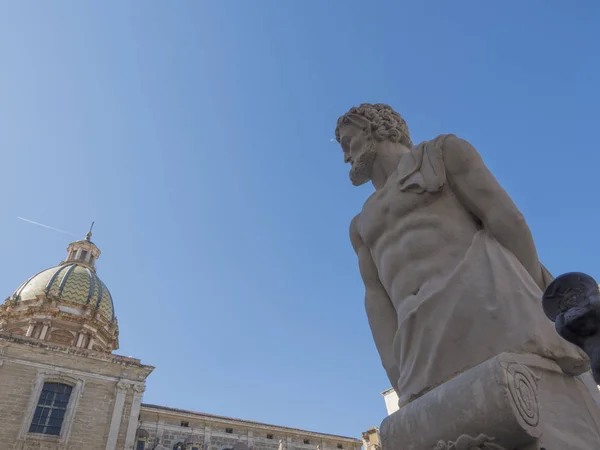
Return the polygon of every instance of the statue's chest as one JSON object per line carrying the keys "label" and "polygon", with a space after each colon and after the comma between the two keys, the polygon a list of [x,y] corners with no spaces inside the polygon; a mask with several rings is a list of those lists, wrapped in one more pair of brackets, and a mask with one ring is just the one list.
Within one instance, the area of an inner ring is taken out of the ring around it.
{"label": "statue's chest", "polygon": [[419,215],[426,214],[430,206],[440,198],[441,192],[432,193],[428,192],[415,192],[410,190],[401,190],[396,182],[390,186],[386,186],[369,198],[365,204],[360,215],[359,231],[366,245],[370,246],[374,244],[382,234],[388,232],[401,231],[403,223],[411,222]]}

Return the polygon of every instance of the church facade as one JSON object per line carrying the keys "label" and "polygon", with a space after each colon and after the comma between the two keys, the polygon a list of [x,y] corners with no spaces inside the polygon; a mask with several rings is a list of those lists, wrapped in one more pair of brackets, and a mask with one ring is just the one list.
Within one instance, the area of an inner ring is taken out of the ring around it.
{"label": "church facade", "polygon": [[5,450],[315,450],[358,450],[364,443],[366,448],[372,448],[370,442],[357,439],[154,405],[143,404],[143,395],[148,377],[155,368],[136,359],[113,354],[119,345],[119,328],[110,291],[97,275],[95,264],[101,253],[88,232],[86,239],[70,243],[66,260],[29,278],[0,306],[0,427],[0,449]]}

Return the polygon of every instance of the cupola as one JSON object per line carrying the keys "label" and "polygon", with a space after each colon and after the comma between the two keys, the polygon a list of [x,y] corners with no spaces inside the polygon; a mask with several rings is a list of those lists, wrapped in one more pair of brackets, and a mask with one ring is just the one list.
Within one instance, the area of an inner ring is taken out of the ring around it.
{"label": "cupola", "polygon": [[96,260],[98,259],[101,253],[99,249],[91,241],[92,234],[90,230],[86,235],[85,240],[82,240],[71,243],[68,247],[67,252],[67,258],[63,264],[74,263],[85,265],[94,270]]}
{"label": "cupola", "polygon": [[0,330],[58,344],[105,352],[111,352],[118,348],[118,325],[110,292],[97,275],[95,264],[101,253],[99,249],[91,240],[91,228],[84,240],[73,242],[68,246],[66,259],[58,265],[42,271],[25,281],[0,307]]}

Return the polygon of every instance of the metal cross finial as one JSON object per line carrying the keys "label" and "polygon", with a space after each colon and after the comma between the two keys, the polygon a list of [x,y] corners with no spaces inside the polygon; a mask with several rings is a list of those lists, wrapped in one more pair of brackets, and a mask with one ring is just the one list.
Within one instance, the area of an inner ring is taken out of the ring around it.
{"label": "metal cross finial", "polygon": [[90,240],[92,236],[92,230],[95,222],[92,222],[92,223],[88,232],[86,235],[86,240],[90,241]]}

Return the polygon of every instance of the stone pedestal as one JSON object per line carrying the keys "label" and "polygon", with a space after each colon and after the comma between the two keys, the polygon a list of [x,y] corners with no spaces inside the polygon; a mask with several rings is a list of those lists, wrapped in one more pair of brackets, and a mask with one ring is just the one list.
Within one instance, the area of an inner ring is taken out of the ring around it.
{"label": "stone pedestal", "polygon": [[554,362],[538,356],[503,353],[446,382],[405,406],[385,419],[380,428],[383,450],[473,450],[478,449],[515,450],[600,450],[600,398],[598,390],[589,373],[576,377],[566,376]]}

